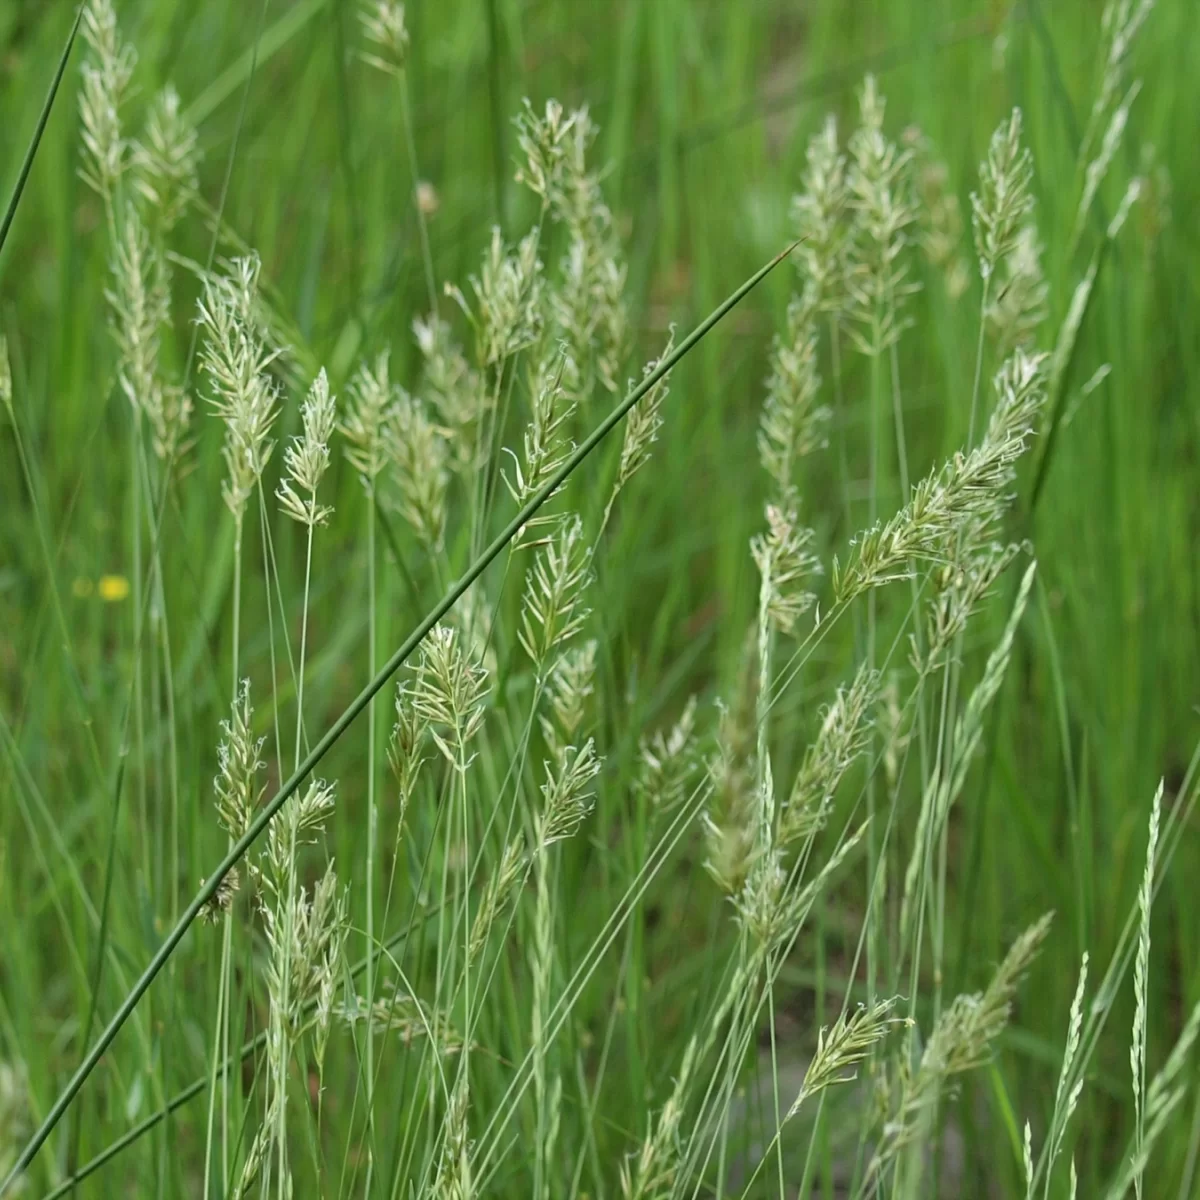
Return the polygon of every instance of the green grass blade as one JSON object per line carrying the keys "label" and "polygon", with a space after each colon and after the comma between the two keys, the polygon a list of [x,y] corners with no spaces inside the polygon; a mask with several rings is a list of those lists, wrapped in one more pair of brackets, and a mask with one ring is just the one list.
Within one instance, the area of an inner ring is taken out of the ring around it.
{"label": "green grass blade", "polygon": [[0,228],[0,251],[2,251],[31,171],[34,159],[40,144],[75,42],[82,16],[83,5],[79,4],[74,21],[60,57],[59,63],[47,94],[32,138],[29,144]]}
{"label": "green grass blade", "polygon": [[753,274],[679,344],[600,424],[526,504],[415,629],[340,716],[222,860],[195,896],[20,1154],[8,1176],[0,1186],[0,1196],[8,1194],[57,1125],[107,1049],[230,870],[237,865],[277,813],[370,702],[459,599],[634,406],[652,388],[713,329],[715,325],[791,253],[791,245]]}

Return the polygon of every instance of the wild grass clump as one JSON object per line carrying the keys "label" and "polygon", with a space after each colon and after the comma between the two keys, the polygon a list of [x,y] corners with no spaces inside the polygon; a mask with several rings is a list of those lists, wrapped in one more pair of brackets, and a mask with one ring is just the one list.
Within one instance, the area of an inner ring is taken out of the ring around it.
{"label": "wild grass clump", "polygon": [[[134,620],[98,910],[78,872],[65,867],[93,939],[69,966],[84,1004],[34,1086],[21,1054],[0,1059],[0,1189],[118,1187],[132,1194],[621,1197],[967,1194],[971,1174],[944,1185],[948,1144],[981,1120],[1012,1161],[970,1165],[1035,1197],[1076,1193],[1082,1118],[1125,976],[1132,974],[1130,1146],[1088,1167],[1097,1187],[1149,1196],[1155,1152],[1186,1097],[1200,1004],[1154,1071],[1151,913],[1185,811],[1154,797],[1137,905],[1090,1001],[1097,949],[1074,955],[1041,899],[985,963],[954,954],[949,916],[968,865],[958,833],[995,746],[998,710],[1038,646],[1028,625],[1048,603],[1029,518],[1064,414],[1071,364],[1102,261],[1115,247],[1143,185],[1130,181],[1111,220],[1093,216],[1119,163],[1138,86],[1124,77],[1149,5],[1107,5],[1103,78],[1082,142],[1068,228],[1045,227],[1022,110],[1001,116],[974,181],[953,180],[921,130],[899,131],[876,78],[864,79],[848,136],[831,114],[809,140],[792,213],[794,284],[751,401],[760,476],[745,475],[762,517],[741,546],[747,622],[733,625],[739,659],[675,673],[623,646],[614,599],[641,567],[622,558],[690,410],[678,363],[734,302],[686,337],[667,321],[647,337],[588,108],[525,101],[515,120],[518,195],[483,238],[479,264],[457,284],[431,233],[411,114],[411,58],[421,35],[398,3],[365,5],[356,34],[362,86],[389,90],[409,195],[392,216],[408,224],[418,301],[401,326],[357,322],[354,337],[325,345],[200,183],[200,134],[171,85],[147,99],[111,0],[90,0],[83,17],[79,174],[103,212],[112,381],[127,404],[127,532]],[[1069,957],[1076,986],[1061,1050],[1037,1045],[1043,1087],[1009,1092],[1003,1056],[1028,977]],[[913,402],[910,347],[946,299],[972,311],[961,385],[945,386],[946,440],[936,444]],[[192,595],[182,595],[172,521],[198,512],[211,546]],[[109,908],[139,907],[146,946],[117,945]],[[1068,304],[1052,294],[1043,262],[1075,272]],[[0,338],[0,397],[15,428],[13,376]],[[194,606],[208,615],[181,658],[180,624]],[[971,1077],[987,1078],[995,1103],[981,1115]],[[125,859],[138,864],[138,889],[122,892]],[[135,1129],[110,1152],[119,1114]]]}

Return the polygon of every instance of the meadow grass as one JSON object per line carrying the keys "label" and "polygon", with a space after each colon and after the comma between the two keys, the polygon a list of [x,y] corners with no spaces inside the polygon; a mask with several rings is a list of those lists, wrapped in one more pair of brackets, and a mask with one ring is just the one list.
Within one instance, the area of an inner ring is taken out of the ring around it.
{"label": "meadow grass", "polygon": [[1200,1156],[1195,939],[1194,515],[1190,107],[1200,42],[1180,0],[1081,5],[712,5],[683,0],[608,5],[263,2],[180,7],[147,1],[74,5],[11,6],[1,12],[5,178],[15,185],[0,241],[0,395],[4,412],[0,866],[0,1193],[25,1195],[716,1196],[1191,1196]]}

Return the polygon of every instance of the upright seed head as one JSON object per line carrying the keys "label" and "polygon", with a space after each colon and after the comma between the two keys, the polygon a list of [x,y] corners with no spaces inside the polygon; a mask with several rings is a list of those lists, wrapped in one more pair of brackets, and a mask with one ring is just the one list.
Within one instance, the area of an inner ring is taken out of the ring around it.
{"label": "upright seed head", "polygon": [[[506,447],[506,451],[512,461],[512,478],[505,472],[505,484],[515,502],[521,506],[540,489],[566,460],[574,445],[568,434],[569,421],[576,408],[576,401],[567,381],[575,374],[575,363],[564,347],[555,357],[540,356],[530,370],[531,417],[524,433],[521,457]],[[531,528],[546,524],[555,518],[538,517],[522,533],[522,538]]]}
{"label": "upright seed head", "polygon": [[198,321],[206,336],[201,352],[201,365],[213,385],[212,407],[226,425],[224,455],[229,475],[222,489],[227,506],[239,519],[274,449],[268,435],[276,414],[277,390],[268,370],[280,352],[266,347],[257,308],[260,264],[256,255],[233,260],[227,275],[206,277],[198,308]]}
{"label": "upright seed head", "polygon": [[7,339],[4,335],[0,335],[0,401],[8,415],[10,422],[15,420],[13,402],[13,387]]}
{"label": "upright seed head", "polygon": [[751,552],[760,573],[761,583],[760,590],[766,614],[772,624],[784,632],[792,632],[798,620],[815,602],[815,595],[801,586],[822,571],[820,561],[809,548],[813,539],[812,530],[800,527],[794,511],[786,511],[774,505],[768,505],[766,512],[768,530],[751,539]]}
{"label": "upright seed head", "polygon": [[594,691],[597,643],[593,638],[582,644],[568,647],[559,654],[546,682],[550,713],[541,715],[540,722],[548,747],[556,751],[567,743],[576,744],[588,718],[588,702]]}
{"label": "upright seed head", "polygon": [[538,240],[536,232],[528,235],[511,251],[506,246],[498,225],[494,230],[478,275],[471,276],[470,283],[476,299],[474,311],[456,288],[450,291],[475,328],[480,363],[494,366],[522,350],[536,343],[543,327],[543,265],[537,254]]}
{"label": "upright seed head", "polygon": [[795,473],[800,460],[826,444],[825,430],[830,416],[830,409],[818,403],[821,381],[818,365],[818,345],[811,307],[804,299],[796,299],[789,305],[787,334],[777,337],[772,351],[766,397],[758,437],[760,462],[774,484],[776,504],[785,509],[795,507],[798,501]]}
{"label": "upright seed head", "polygon": [[135,49],[122,41],[111,0],[90,0],[83,12],[81,29],[89,50],[89,56],[82,69],[82,86],[80,94],[80,111],[86,164],[81,169],[82,178],[103,197],[110,199],[117,181],[125,170],[127,145],[122,133],[120,109],[127,98],[136,59]]}
{"label": "upright seed head", "polygon": [[[617,474],[606,512],[610,510],[616,498],[630,480],[649,460],[652,448],[664,423],[661,410],[669,391],[670,372],[660,378],[630,411],[626,419],[625,431]],[[674,346],[675,329],[672,325],[667,342],[659,356],[647,363],[643,373],[643,380],[648,379],[671,353]]]}
{"label": "upright seed head", "polygon": [[885,104],[872,75],[867,77],[860,93],[861,124],[849,141],[851,161],[848,177],[850,204],[854,217],[848,251],[847,310],[853,322],[849,331],[859,351],[871,356],[879,356],[897,341],[907,323],[902,313],[903,302],[917,287],[908,278],[906,255],[916,211],[911,192],[911,152],[901,150],[883,132]]}
{"label": "upright seed head", "polygon": [[427,547],[435,552],[441,549],[446,517],[446,494],[449,482],[447,465],[448,451],[446,440],[430,419],[422,402],[400,389],[394,406],[393,419],[385,425],[384,442],[387,456],[395,468],[394,481],[399,494],[401,511]]}
{"label": "upright seed head", "polygon": [[969,286],[969,270],[960,249],[963,224],[958,198],[949,183],[949,172],[945,163],[937,157],[931,140],[915,125],[905,131],[904,142],[913,150],[915,167],[914,177],[919,206],[920,245],[929,264],[942,275],[947,294],[951,300],[958,299]]}
{"label": "upright seed head", "polygon": [[347,443],[346,456],[359,474],[365,487],[371,488],[389,461],[387,442],[388,430],[396,420],[398,405],[397,390],[390,381],[388,351],[382,351],[372,364],[363,363],[350,383],[350,402],[339,428]]}
{"label": "upright seed head", "polygon": [[990,279],[1001,262],[1014,251],[1019,234],[1033,209],[1033,199],[1030,190],[1033,174],[1032,157],[1021,141],[1022,123],[1020,108],[1014,108],[1008,119],[997,128],[992,137],[987,157],[980,168],[980,190],[971,196],[975,240],[981,274],[985,280]]}
{"label": "upright seed head", "polygon": [[519,640],[541,677],[547,674],[554,664],[556,651],[581,629],[589,611],[582,603],[582,596],[591,578],[591,551],[585,540],[582,522],[577,515],[561,520],[556,535],[544,543],[527,575]]}
{"label": "upright seed head", "polygon": [[538,114],[529,99],[525,97],[520,111],[514,121],[518,131],[518,144],[523,160],[515,175],[516,181],[528,187],[547,206],[561,197],[568,156],[570,136],[577,114],[568,114],[556,99],[547,100],[542,116]]}
{"label": "upright seed head", "polygon": [[329,444],[336,422],[335,398],[330,389],[325,369],[321,368],[311,387],[302,407],[303,434],[294,438],[285,450],[284,461],[286,476],[281,482],[276,493],[283,511],[294,520],[311,528],[326,522],[334,509],[316,503],[316,492],[329,464]]}
{"label": "upright seed head", "polygon": [[795,251],[804,281],[802,304],[808,313],[839,312],[844,304],[845,248],[846,232],[845,215],[848,199],[845,156],[839,150],[836,119],[830,114],[821,129],[808,143],[802,190],[792,200],[792,218],[797,237],[801,239]]}
{"label": "upright seed head", "polygon": [[486,669],[464,647],[460,636],[450,625],[437,625],[421,643],[421,654],[411,686],[412,705],[417,717],[428,725],[435,744],[447,760],[465,770],[467,763],[462,759],[467,744],[483,724],[488,684]]}
{"label": "upright seed head", "polygon": [[591,810],[593,802],[592,783],[601,770],[601,762],[596,755],[593,740],[589,739],[582,747],[564,746],[556,753],[554,762],[548,761],[544,764],[546,776],[541,788],[543,804],[538,831],[539,847],[544,848],[573,835]]}
{"label": "upright seed head", "polygon": [[250,684],[248,679],[243,681],[233,704],[230,719],[221,723],[222,739],[218,749],[218,773],[213,783],[218,817],[232,840],[240,839],[249,827],[265,788],[259,783],[258,774],[266,765],[260,758],[265,738],[254,739],[252,731],[253,710],[250,700]]}
{"label": "upright seed head", "polygon": [[451,332],[449,324],[434,315],[426,320],[414,319],[413,330],[424,364],[421,394],[430,404],[444,430],[450,453],[450,464],[457,473],[466,474],[479,468],[487,450],[477,435],[478,425],[494,404],[493,394],[485,385],[480,372],[471,367]]}
{"label": "upright seed head", "polygon": [[696,703],[694,695],[689,700],[676,724],[668,732],[658,731],[650,737],[643,737],[638,745],[640,762],[635,787],[647,800],[654,812],[669,813],[685,800],[689,782],[698,764],[694,741]]}
{"label": "upright seed head", "polygon": [[1046,319],[1048,290],[1041,267],[1041,247],[1035,225],[1030,220],[1017,231],[1011,250],[1004,258],[997,273],[998,285],[988,299],[988,305],[984,315],[987,329],[996,344],[996,352],[1002,360],[1018,348],[1031,350]]}
{"label": "upright seed head", "polygon": [[745,644],[734,703],[730,707],[721,706],[716,736],[716,748],[706,763],[712,798],[703,818],[707,854],[704,865],[722,891],[731,896],[740,892],[752,868],[759,848],[758,797],[754,784],[757,727],[758,677],[757,641],[749,636]]}
{"label": "upright seed head", "polygon": [[169,230],[175,226],[198,187],[198,166],[200,155],[196,130],[184,117],[178,92],[168,84],[158,95],[148,117],[143,138],[132,145],[132,162],[136,187],[149,206],[162,229]]}
{"label": "upright seed head", "polygon": [[[1135,1117],[1135,1159],[1140,1155],[1145,1138],[1146,1092],[1145,1066],[1148,1019],[1148,995],[1150,936],[1150,921],[1153,898],[1163,785],[1160,781],[1152,803],[1145,866],[1138,897],[1139,921],[1139,935],[1134,966],[1135,1010],[1130,1049],[1130,1060]],[[1133,1180],[1139,1199],[1142,1193],[1142,1179],[1139,1171]]]}
{"label": "upright seed head", "polygon": [[359,15],[366,40],[373,47],[373,52],[363,56],[366,63],[393,74],[402,70],[406,63],[410,40],[405,18],[405,5],[391,0],[375,0],[365,4]]}
{"label": "upright seed head", "polygon": [[192,404],[184,391],[163,381],[160,359],[161,331],[170,324],[170,278],[166,262],[156,249],[136,210],[130,207],[113,251],[113,284],[105,293],[113,314],[111,329],[120,354],[118,377],[122,389],[134,410],[147,420],[151,428],[155,453],[163,460],[172,459],[185,437]]}
{"label": "upright seed head", "polygon": [[872,729],[866,720],[880,693],[880,676],[863,664],[849,687],[839,688],[832,703],[825,710],[819,730],[806,751],[789,796],[782,808],[778,843],[784,846],[807,840],[825,825],[837,788],[850,768],[869,743]]}

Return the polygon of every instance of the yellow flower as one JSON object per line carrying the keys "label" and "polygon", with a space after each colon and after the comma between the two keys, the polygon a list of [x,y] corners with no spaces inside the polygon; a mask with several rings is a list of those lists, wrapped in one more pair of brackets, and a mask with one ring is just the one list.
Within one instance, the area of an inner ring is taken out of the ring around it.
{"label": "yellow flower", "polygon": [[108,602],[120,602],[128,597],[130,589],[128,580],[123,575],[105,575],[100,578],[98,585],[98,591],[101,598]]}

